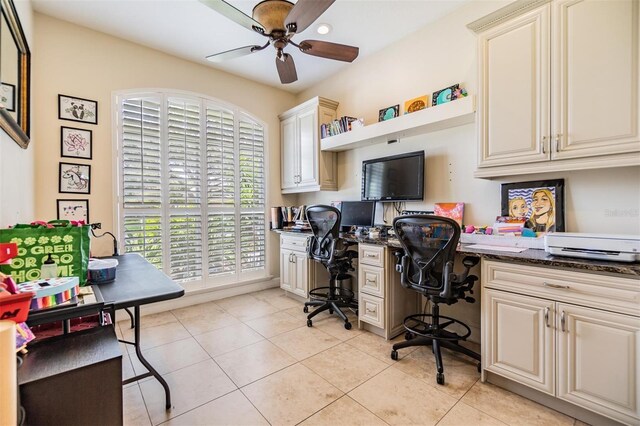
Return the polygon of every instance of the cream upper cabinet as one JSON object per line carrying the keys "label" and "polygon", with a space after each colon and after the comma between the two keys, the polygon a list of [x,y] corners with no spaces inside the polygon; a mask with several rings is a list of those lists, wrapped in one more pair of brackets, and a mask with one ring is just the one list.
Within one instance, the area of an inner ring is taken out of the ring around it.
{"label": "cream upper cabinet", "polygon": [[320,151],[320,135],[319,128],[321,124],[329,122],[336,118],[336,111],[338,103],[321,97],[316,97],[280,115],[281,127],[281,185],[282,193],[310,192],[324,190],[337,190],[337,174],[336,153]]}
{"label": "cream upper cabinet", "polygon": [[638,64],[639,35],[638,26],[640,14],[638,0],[519,0],[468,26],[479,34],[479,50],[478,167],[475,177],[492,177],[532,173],[636,165],[640,165],[639,101],[640,79]]}

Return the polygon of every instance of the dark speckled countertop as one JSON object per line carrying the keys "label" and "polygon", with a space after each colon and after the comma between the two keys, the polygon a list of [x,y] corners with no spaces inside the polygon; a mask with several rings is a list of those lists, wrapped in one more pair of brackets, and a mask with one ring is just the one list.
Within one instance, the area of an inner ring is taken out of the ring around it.
{"label": "dark speckled countertop", "polygon": [[[580,271],[607,274],[618,274],[635,277],[640,280],[640,263],[633,263],[593,260],[551,255],[543,250],[533,249],[528,249],[519,253],[488,250],[482,250],[469,248],[469,244],[463,244],[458,247],[458,253],[464,255],[471,255],[481,257],[488,260],[507,261],[521,264],[532,265],[539,265],[562,269],[572,269]],[[395,238],[370,238],[367,236],[358,236],[351,234],[341,234],[341,236],[348,241],[366,244],[381,245],[395,247],[400,247],[399,241]],[[290,234],[296,235],[300,235],[301,233],[290,232]],[[276,230],[273,232],[282,233],[284,231]]]}

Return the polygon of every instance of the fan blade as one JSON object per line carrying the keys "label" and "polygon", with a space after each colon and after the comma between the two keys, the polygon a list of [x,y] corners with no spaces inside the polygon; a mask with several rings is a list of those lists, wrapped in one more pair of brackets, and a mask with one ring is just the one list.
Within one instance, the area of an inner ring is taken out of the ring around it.
{"label": "fan blade", "polygon": [[223,15],[233,21],[244,27],[264,35],[265,30],[263,26],[259,23],[244,13],[228,3],[222,0],[198,0],[203,4]]}
{"label": "fan blade", "polygon": [[259,50],[262,50],[263,46],[254,45],[250,46],[246,46],[211,55],[206,57],[206,59],[212,62],[221,62],[226,60],[244,56]]}
{"label": "fan blade", "polygon": [[293,58],[288,54],[285,53],[282,60],[276,57],[276,65],[279,76],[282,84],[286,84],[291,83],[297,81],[297,74]]}
{"label": "fan blade", "polygon": [[289,13],[285,21],[285,28],[291,33],[299,33],[305,30],[310,25],[332,5],[335,0],[298,0],[291,11]]}
{"label": "fan blade", "polygon": [[352,46],[328,42],[316,40],[306,40],[300,43],[299,47],[302,52],[310,55],[347,62],[353,62],[357,57],[359,53],[359,48]]}

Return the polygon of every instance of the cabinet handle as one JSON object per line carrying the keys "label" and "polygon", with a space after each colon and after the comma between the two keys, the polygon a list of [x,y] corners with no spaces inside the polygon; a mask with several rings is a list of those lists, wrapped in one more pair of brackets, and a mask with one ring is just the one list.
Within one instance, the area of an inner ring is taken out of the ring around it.
{"label": "cabinet handle", "polygon": [[544,315],[546,327],[550,327],[549,321],[549,317],[550,309],[551,308],[547,307],[546,306]]}
{"label": "cabinet handle", "polygon": [[541,145],[541,150],[543,154],[546,154],[546,146],[547,136],[543,136],[542,138]]}
{"label": "cabinet handle", "polygon": [[292,263],[292,253],[290,253],[289,256],[289,263]]}
{"label": "cabinet handle", "polygon": [[561,133],[557,133],[555,137],[555,151],[558,152],[560,151],[559,146],[559,142],[562,135]]}
{"label": "cabinet handle", "polygon": [[563,332],[567,331],[565,329],[565,313],[566,312],[562,311],[561,316],[561,331]]}
{"label": "cabinet handle", "polygon": [[554,284],[546,282],[543,282],[543,284],[546,288],[547,287],[558,289],[569,289],[570,287],[570,286]]}
{"label": "cabinet handle", "polygon": [[297,263],[297,257],[296,255],[292,253],[292,263],[295,263],[293,264]]}
{"label": "cabinet handle", "polygon": [[374,313],[374,315],[377,311],[377,309],[374,309],[366,308],[366,312],[370,313]]}
{"label": "cabinet handle", "polygon": [[371,258],[375,258],[379,257],[375,254],[368,253],[364,255],[366,256],[365,257]]}
{"label": "cabinet handle", "polygon": [[372,283],[374,284],[376,283],[376,279],[366,279],[367,284],[368,283]]}

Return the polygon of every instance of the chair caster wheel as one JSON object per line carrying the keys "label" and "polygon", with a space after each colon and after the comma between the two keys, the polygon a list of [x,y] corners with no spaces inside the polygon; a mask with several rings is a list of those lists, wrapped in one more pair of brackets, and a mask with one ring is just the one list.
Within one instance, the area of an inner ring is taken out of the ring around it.
{"label": "chair caster wheel", "polygon": [[335,312],[331,309],[329,309],[329,314],[333,314]]}
{"label": "chair caster wheel", "polygon": [[397,361],[398,359],[398,352],[396,350],[392,350],[391,355],[391,359]]}
{"label": "chair caster wheel", "polygon": [[303,312],[306,313],[310,312],[309,311],[308,307],[306,306],[303,307]]}
{"label": "chair caster wheel", "polygon": [[312,320],[310,319],[307,320],[307,325],[308,327],[312,327]]}
{"label": "chair caster wheel", "polygon": [[405,338],[405,340],[411,340],[416,336],[412,333],[407,331],[404,336]]}
{"label": "chair caster wheel", "polygon": [[445,384],[444,375],[443,373],[437,373],[436,380],[438,385],[443,385]]}
{"label": "chair caster wheel", "polygon": [[346,330],[350,330],[352,328],[352,324],[348,322],[347,321],[344,325],[344,327]]}
{"label": "chair caster wheel", "polygon": [[482,363],[478,362],[477,366],[477,370],[480,374],[482,369],[481,367],[481,364]]}

